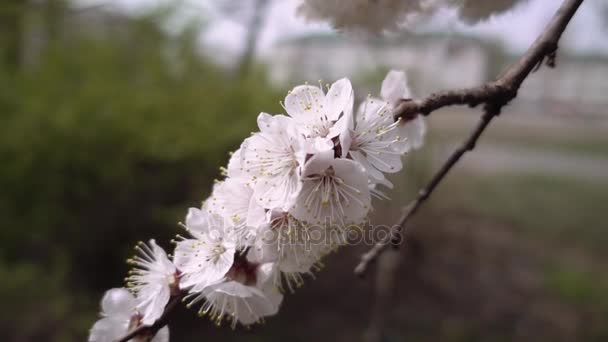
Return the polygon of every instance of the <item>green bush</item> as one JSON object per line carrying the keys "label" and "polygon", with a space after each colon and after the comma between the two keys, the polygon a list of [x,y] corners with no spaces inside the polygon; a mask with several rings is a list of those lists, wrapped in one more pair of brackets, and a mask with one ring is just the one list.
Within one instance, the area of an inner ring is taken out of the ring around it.
{"label": "green bush", "polygon": [[[177,222],[182,220],[188,207],[199,205],[211,189],[213,179],[219,176],[218,167],[228,162],[228,151],[234,150],[255,126],[255,118],[262,109],[279,111],[279,95],[271,90],[264,78],[254,75],[238,77],[209,63],[197,53],[193,36],[188,31],[177,37],[169,37],[158,30],[153,20],[142,19],[131,22],[120,36],[100,37],[72,37],[56,44],[39,57],[37,62],[18,71],[0,67],[0,217],[1,258],[11,274],[16,274],[23,282],[52,282],[47,291],[43,285],[36,293],[53,298],[45,301],[56,308],[38,313],[35,306],[22,306],[20,316],[41,320],[40,316],[61,317],[54,310],[62,306],[68,307],[75,296],[84,296],[96,304],[104,289],[120,286],[127,269],[123,259],[131,255],[130,248],[140,239],[157,238],[162,245],[180,231]],[[30,290],[10,281],[0,284],[1,301]],[[4,329],[15,330],[7,336],[21,336],[19,331],[28,327],[8,316]],[[93,317],[97,304],[88,307],[87,317]],[[86,321],[87,326],[76,331],[84,332],[93,321]],[[68,316],[77,319],[83,315],[78,313]]]}

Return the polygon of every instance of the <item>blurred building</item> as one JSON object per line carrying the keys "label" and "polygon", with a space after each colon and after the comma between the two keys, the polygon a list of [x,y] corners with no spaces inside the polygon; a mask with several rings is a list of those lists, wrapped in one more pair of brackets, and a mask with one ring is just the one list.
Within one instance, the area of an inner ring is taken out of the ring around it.
{"label": "blurred building", "polygon": [[605,108],[608,103],[608,56],[597,55],[593,56],[579,56],[560,53],[557,59],[557,73],[543,69],[526,80],[521,91],[518,101],[546,111],[547,109],[554,113],[569,115],[574,114],[602,115],[606,114]]}
{"label": "blurred building", "polygon": [[407,71],[413,87],[420,94],[440,89],[472,86],[484,81],[487,75],[488,59],[485,43],[472,38],[464,37],[457,39],[439,35],[421,35],[382,39],[364,39],[326,34],[303,36],[279,42],[270,55],[272,68],[270,68],[271,80],[277,84],[284,84],[291,81],[326,79],[335,79],[347,76],[371,74],[389,68],[401,69]]}
{"label": "blurred building", "polygon": [[[364,39],[342,35],[323,34],[301,36],[277,43],[267,61],[272,82],[281,87],[289,83],[298,83],[304,80],[314,82],[318,79],[332,80],[347,76],[355,79],[362,78],[363,83],[371,79],[375,81],[382,76],[370,77],[365,76],[384,73],[388,69],[401,69],[407,71],[411,86],[417,96],[423,96],[441,90],[476,86],[495,77],[517,56],[509,54],[501,45],[490,41],[452,34],[431,34],[405,35],[398,37]],[[563,52],[558,56],[559,72],[552,72],[542,69],[526,81],[518,99],[518,104],[544,112],[575,112],[585,114],[605,113],[602,108],[608,103],[608,56],[575,56]]]}

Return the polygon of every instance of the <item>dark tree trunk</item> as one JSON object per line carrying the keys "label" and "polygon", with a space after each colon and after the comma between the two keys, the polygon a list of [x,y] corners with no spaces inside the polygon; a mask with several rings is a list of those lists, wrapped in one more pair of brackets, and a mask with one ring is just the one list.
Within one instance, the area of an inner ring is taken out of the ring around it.
{"label": "dark tree trunk", "polygon": [[269,4],[269,0],[255,0],[255,3],[252,16],[248,26],[246,45],[243,54],[239,63],[239,75],[242,76],[248,74],[251,68],[256,50],[258,38],[261,31]]}

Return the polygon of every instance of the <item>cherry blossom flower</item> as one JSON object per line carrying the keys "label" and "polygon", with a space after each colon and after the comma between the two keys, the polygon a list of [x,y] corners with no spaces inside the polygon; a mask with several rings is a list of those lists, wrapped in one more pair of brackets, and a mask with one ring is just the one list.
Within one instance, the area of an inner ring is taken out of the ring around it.
{"label": "cherry blossom flower", "polygon": [[260,223],[261,218],[265,215],[265,211],[255,200],[253,196],[254,191],[248,184],[244,183],[237,178],[228,177],[223,181],[215,183],[211,197],[204,203],[203,208],[210,214],[218,214],[232,226],[237,238],[237,245],[242,247],[249,244],[248,240],[254,237],[256,233],[255,229]]}
{"label": "cherry blossom flower", "polygon": [[151,325],[161,316],[173,292],[177,291],[178,281],[178,274],[175,266],[168,258],[164,250],[156,244],[155,240],[151,239],[148,246],[142,242],[137,245],[136,250],[140,254],[129,260],[129,263],[135,267],[130,271],[130,275],[127,279],[129,288],[136,293],[137,310],[142,314],[142,323],[146,325]]}
{"label": "cherry blossom flower", "polygon": [[311,271],[318,268],[316,265],[320,260],[332,247],[330,245],[332,240],[328,238],[326,229],[316,225],[310,225],[297,219],[288,213],[275,210],[267,214],[268,223],[261,227],[257,238],[252,248],[248,251],[247,258],[250,262],[258,263],[275,262],[279,271],[274,282],[278,288],[283,289],[283,282],[292,293],[295,287],[299,287],[303,282],[302,274],[311,274]]}
{"label": "cherry blossom flower", "polygon": [[297,129],[309,138],[321,137],[330,139],[340,134],[332,130],[333,125],[339,119],[342,114],[347,115],[352,112],[354,98],[352,86],[348,79],[344,78],[333,83],[329,88],[326,95],[321,87],[306,85],[297,86],[291,90],[285,98],[284,107],[288,115],[294,119]]}
{"label": "cherry blossom flower", "polygon": [[297,10],[298,14],[309,20],[329,22],[333,27],[340,30],[359,31],[374,33],[381,33],[385,31],[397,31],[401,28],[411,26],[429,18],[440,10],[454,10],[465,23],[474,23],[488,19],[493,15],[504,13],[525,0],[410,0],[406,1],[400,0],[303,0]]}
{"label": "cherry blossom flower", "polygon": [[185,227],[193,239],[182,238],[177,242],[174,254],[174,263],[181,273],[180,284],[181,289],[191,289],[198,291],[224,277],[233,263],[236,250],[236,235],[232,226],[227,225],[227,221],[217,214],[211,213],[191,207],[186,218]]}
{"label": "cherry blossom flower", "polygon": [[[137,303],[136,298],[127,290],[123,288],[116,288],[108,290],[105,294],[101,302],[102,313],[101,314],[102,318],[95,323],[91,329],[88,340],[90,342],[113,342],[125,335],[129,331],[141,325],[141,316],[136,309]],[[156,335],[150,342],[169,342],[169,330],[167,326],[158,331]]]}
{"label": "cherry blossom flower", "polygon": [[276,267],[273,263],[257,264],[247,261],[245,257],[239,254],[227,275],[223,280],[207,286],[199,291],[191,290],[186,299],[191,299],[187,307],[191,307],[204,300],[198,312],[200,316],[208,315],[218,325],[225,319],[230,321],[233,329],[239,321],[242,325],[249,325],[261,321],[264,317],[276,314],[283,298],[279,290],[273,285],[272,280],[276,271]]}
{"label": "cherry blossom flower", "polygon": [[[421,147],[424,141],[424,137],[426,133],[426,124],[422,115],[418,115],[407,120],[400,118],[397,130],[397,138],[398,142],[395,142],[396,150],[401,153],[405,153],[413,149],[417,149]],[[391,70],[387,75],[382,84],[381,91],[381,96],[384,101],[387,102],[391,111],[403,100],[408,100],[412,97],[407,84],[406,74],[402,71]]]}
{"label": "cherry blossom flower", "polygon": [[360,224],[367,215],[370,209],[371,201],[368,185],[368,177],[361,165],[349,159],[333,159],[333,153],[319,153],[310,159],[303,170],[302,189],[294,206],[290,211],[294,217],[310,224],[325,225],[336,225],[343,227],[352,224]]}
{"label": "cherry blossom flower", "polygon": [[354,124],[352,119],[348,119],[348,127],[343,130],[340,136],[343,156],[347,156],[358,162],[365,170],[369,174],[370,180],[373,184],[380,183],[392,187],[391,183],[385,179],[384,173],[394,173],[402,170],[401,152],[397,151],[395,145],[399,140],[397,136],[397,130],[399,123],[394,121],[390,105],[386,101],[369,98],[360,105]]}
{"label": "cherry blossom flower", "polygon": [[226,168],[220,168],[223,174],[229,178],[236,179],[249,185],[251,185],[247,183],[249,180],[245,173],[243,168],[241,164],[241,148],[231,153],[230,154],[230,158],[228,164]]}
{"label": "cherry blossom flower", "polygon": [[241,148],[241,164],[246,173],[250,176],[254,187],[254,199],[265,208],[273,208],[278,207],[287,208],[291,206],[299,190],[300,184],[299,168],[304,162],[305,154],[303,138],[297,133],[292,118],[281,115],[272,116],[262,112],[258,117],[258,125],[261,130],[244,141]]}
{"label": "cherry blossom flower", "polygon": [[508,11],[520,4],[525,2],[527,0],[494,0],[490,1],[482,0],[451,0],[457,3],[459,16],[465,22],[473,24],[489,18],[494,15],[498,15]]}
{"label": "cherry blossom flower", "polygon": [[329,21],[332,26],[338,29],[357,30],[362,30],[376,33],[380,33],[384,31],[394,31],[399,28],[401,24],[407,20],[408,16],[419,13],[426,9],[424,5],[424,1],[418,1],[382,0],[378,1],[362,0],[357,0],[345,2],[338,0],[305,0],[298,9],[298,13],[311,20],[318,20]]}

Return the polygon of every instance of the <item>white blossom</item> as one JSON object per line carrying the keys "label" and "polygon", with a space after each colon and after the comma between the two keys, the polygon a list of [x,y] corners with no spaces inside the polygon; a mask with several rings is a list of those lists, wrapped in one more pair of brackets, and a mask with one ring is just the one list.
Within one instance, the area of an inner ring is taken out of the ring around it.
{"label": "white blossom", "polygon": [[458,12],[460,17],[467,23],[476,23],[487,19],[494,15],[498,15],[508,11],[518,5],[528,0],[494,0],[490,1],[482,0],[451,0],[456,3],[459,10]]}
{"label": "white blossom", "polygon": [[354,123],[352,119],[348,120],[348,127],[341,132],[340,139],[343,156],[347,156],[358,162],[369,175],[371,184],[382,183],[392,188],[392,183],[385,179],[384,173],[395,173],[403,169],[401,160],[402,152],[397,150],[396,144],[399,140],[397,133],[399,122],[394,121],[391,104],[378,99],[368,98],[359,107]]}
{"label": "white blossom", "polygon": [[262,112],[258,117],[258,125],[261,131],[254,134],[243,142],[240,155],[242,168],[251,178],[254,189],[254,197],[258,204],[266,208],[289,208],[293,203],[301,185],[299,168],[303,164],[305,156],[304,138],[297,133],[292,118],[281,115],[272,116]]}
{"label": "white blossom", "polygon": [[260,223],[261,218],[265,215],[263,207],[258,204],[253,196],[254,191],[249,184],[243,182],[237,178],[229,177],[223,181],[217,182],[214,186],[212,194],[208,200],[204,202],[203,209],[210,214],[216,214],[222,217],[233,229],[237,239],[237,247],[241,247],[250,243],[247,241],[255,236],[255,229]]}
{"label": "white blossom", "polygon": [[228,164],[226,168],[221,168],[221,169],[225,176],[247,183],[248,179],[241,164],[241,148],[235,151],[230,154],[230,158]]}
{"label": "white blossom", "polygon": [[312,274],[312,271],[318,269],[317,265],[323,256],[335,247],[338,240],[331,235],[332,233],[339,234],[328,228],[317,225],[311,225],[297,219],[288,213],[276,210],[268,212],[268,223],[262,227],[254,244],[247,254],[247,260],[256,263],[263,263],[272,262],[276,264],[279,271],[274,280],[276,286],[283,290],[283,282],[292,293],[295,287],[301,286],[303,282],[302,274]]}
{"label": "white blossom", "polygon": [[345,159],[333,159],[333,153],[319,153],[311,158],[304,167],[302,181],[302,189],[294,206],[290,211],[294,217],[310,224],[337,226],[344,227],[351,224],[360,224],[370,211],[371,201],[368,185],[368,177],[361,165],[351,160]]}
{"label": "white blossom", "polygon": [[[413,118],[406,119],[400,118],[397,129],[397,141],[394,145],[399,153],[405,153],[413,149],[417,149],[421,147],[424,141],[424,137],[426,133],[426,124],[422,115],[417,115]],[[402,71],[391,70],[387,75],[382,84],[381,91],[381,97],[388,105],[391,111],[403,100],[411,100],[411,93],[408,87],[406,74]]]}
{"label": "white blossom", "polygon": [[284,107],[288,115],[294,119],[297,129],[309,138],[313,138],[318,137],[331,139],[339,134],[339,131],[333,131],[332,128],[342,114],[348,115],[352,113],[352,109],[354,98],[352,86],[348,79],[344,78],[333,83],[329,88],[326,95],[321,87],[306,85],[297,86],[291,90],[285,98]]}
{"label": "white blossom", "polygon": [[384,31],[392,31],[396,30],[413,15],[418,15],[432,10],[431,1],[410,0],[406,1],[400,0],[353,0],[349,1],[335,0],[304,0],[297,10],[299,14],[310,20],[315,20],[328,21],[335,29],[360,30],[376,33],[380,33]]}
{"label": "white blossom", "polygon": [[174,263],[181,273],[180,284],[181,289],[191,289],[198,291],[209,285],[222,279],[233,264],[237,239],[233,226],[226,225],[229,221],[223,219],[220,215],[191,207],[186,218],[185,227],[193,238],[188,239],[182,238],[177,242],[174,254]]}
{"label": "white blossom", "polygon": [[[127,290],[123,288],[115,288],[109,290],[105,293],[101,303],[102,310],[101,314],[102,318],[95,323],[91,329],[88,340],[90,342],[113,342],[125,335],[131,330],[141,325],[141,316],[138,312],[136,306],[137,305],[135,297]],[[169,342],[169,331],[168,327],[161,328],[151,342]]]}
{"label": "white blossom", "polygon": [[329,22],[335,29],[353,31],[362,31],[374,33],[381,33],[385,31],[396,31],[401,28],[410,26],[430,17],[442,9],[455,10],[459,17],[466,23],[474,23],[485,20],[492,16],[503,13],[511,9],[516,5],[527,0],[394,0],[303,0],[296,12],[308,20]]}
{"label": "white blossom", "polygon": [[136,293],[137,310],[142,314],[142,323],[146,325],[151,325],[161,316],[171,296],[172,292],[176,289],[178,280],[176,267],[168,258],[164,250],[156,244],[155,240],[151,239],[148,246],[144,242],[137,244],[136,249],[139,254],[128,261],[134,268],[127,279],[129,287]]}
{"label": "white blossom", "polygon": [[225,319],[229,320],[233,329],[239,321],[242,325],[249,325],[261,321],[264,317],[276,314],[283,298],[277,287],[273,284],[272,280],[277,267],[272,263],[258,264],[250,263],[243,256],[238,256],[224,280],[206,287],[198,291],[191,290],[186,298],[191,300],[187,307],[191,307],[204,300],[198,312],[202,316],[207,315],[218,325]]}

